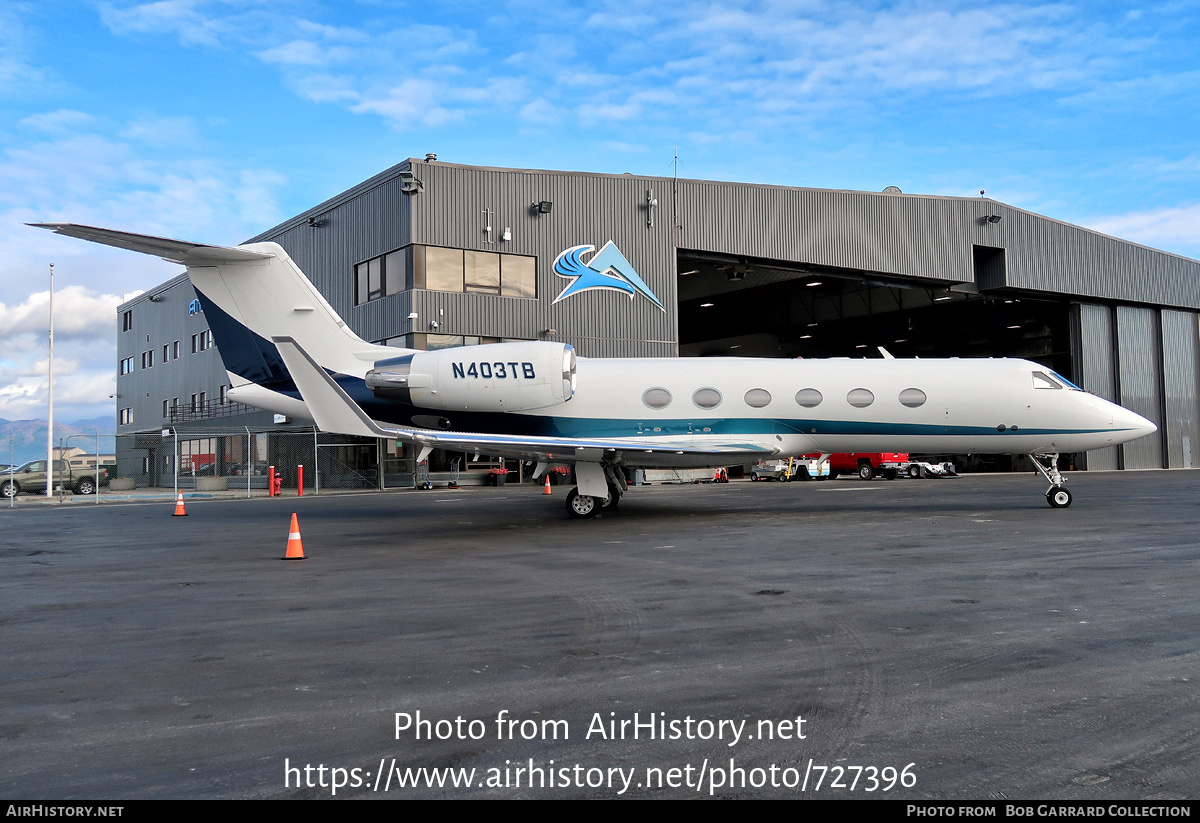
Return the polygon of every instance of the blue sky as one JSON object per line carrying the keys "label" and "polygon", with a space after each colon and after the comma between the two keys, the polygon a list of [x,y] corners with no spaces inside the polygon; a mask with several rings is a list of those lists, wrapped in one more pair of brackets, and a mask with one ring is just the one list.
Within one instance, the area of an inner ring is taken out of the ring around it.
{"label": "blue sky", "polygon": [[472,164],[667,175],[677,148],[681,177],[879,191],[890,184],[912,193],[989,197],[1192,258],[1200,255],[1200,3],[806,2],[453,2],[191,0],[76,2],[9,0],[0,7],[0,336],[0,418],[44,417],[47,264],[56,264],[56,417],[66,420],[112,413],[115,378],[115,306],[121,299],[176,274],[172,265],[59,237],[21,225],[35,220],[81,222],[214,243],[237,243],[409,156],[435,151],[442,160]]}

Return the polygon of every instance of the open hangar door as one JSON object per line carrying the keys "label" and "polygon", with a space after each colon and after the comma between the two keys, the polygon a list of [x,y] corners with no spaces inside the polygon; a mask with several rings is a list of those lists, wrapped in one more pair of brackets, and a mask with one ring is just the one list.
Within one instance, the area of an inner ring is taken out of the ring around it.
{"label": "open hangar door", "polygon": [[[881,357],[880,346],[896,357],[1017,357],[1039,362],[1069,379],[1075,378],[1071,354],[1071,312],[1068,300],[1027,294],[980,292],[971,284],[908,280],[874,273],[681,251],[678,257],[679,356],[731,356],[796,358]],[[964,470],[1033,470],[1025,457],[953,455],[953,460]],[[1060,466],[1078,468],[1074,455],[1062,455]]]}

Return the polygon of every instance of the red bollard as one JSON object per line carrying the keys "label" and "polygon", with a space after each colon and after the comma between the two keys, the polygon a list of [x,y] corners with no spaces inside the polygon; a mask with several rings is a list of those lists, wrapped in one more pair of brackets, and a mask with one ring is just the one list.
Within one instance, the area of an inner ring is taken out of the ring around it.
{"label": "red bollard", "polygon": [[275,474],[275,467],[271,465],[268,472],[268,489],[269,497],[274,497],[276,493]]}
{"label": "red bollard", "polygon": [[303,465],[298,465],[297,470],[297,482],[298,496],[303,496],[304,490],[304,472]]}

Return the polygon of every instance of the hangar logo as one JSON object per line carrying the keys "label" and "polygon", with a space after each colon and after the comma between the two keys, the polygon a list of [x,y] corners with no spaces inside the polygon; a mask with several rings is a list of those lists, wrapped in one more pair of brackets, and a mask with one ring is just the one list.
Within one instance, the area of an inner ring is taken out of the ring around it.
{"label": "hangar logo", "polygon": [[554,261],[553,268],[556,274],[571,281],[553,302],[557,303],[576,294],[591,290],[610,290],[628,294],[631,302],[639,292],[665,313],[665,307],[611,240],[610,240],[585,263],[582,259],[582,255],[595,249],[593,245],[579,245],[562,251]]}

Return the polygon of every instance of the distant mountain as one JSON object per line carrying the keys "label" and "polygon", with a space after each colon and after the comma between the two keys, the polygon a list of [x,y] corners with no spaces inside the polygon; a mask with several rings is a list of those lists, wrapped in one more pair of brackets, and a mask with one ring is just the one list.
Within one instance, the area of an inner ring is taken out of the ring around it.
{"label": "distant mountain", "polygon": [[[11,421],[0,418],[0,464],[14,463],[20,464],[33,459],[45,457],[47,448],[47,422],[43,420],[29,420]],[[71,438],[67,445],[81,447],[90,451],[96,448],[96,429],[100,434],[100,447],[102,452],[112,453],[114,449],[115,419],[106,417],[68,423],[56,421],[54,431],[55,446]]]}

